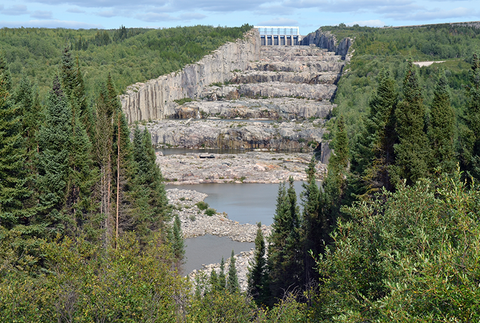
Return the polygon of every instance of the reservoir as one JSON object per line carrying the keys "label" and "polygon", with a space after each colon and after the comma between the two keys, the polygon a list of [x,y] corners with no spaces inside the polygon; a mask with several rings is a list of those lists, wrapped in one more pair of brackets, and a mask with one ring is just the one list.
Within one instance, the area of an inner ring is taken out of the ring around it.
{"label": "reservoir", "polygon": [[[247,223],[254,224],[258,222],[267,225],[272,225],[276,206],[276,200],[278,192],[279,184],[199,184],[195,185],[186,185],[170,186],[173,188],[195,190],[209,195],[205,200],[211,208],[217,209],[217,212],[227,212],[228,218],[243,224]],[[300,207],[300,202],[299,195],[302,190],[302,182],[298,181],[293,184],[297,194],[297,203]],[[167,189],[171,187],[166,186]]]}
{"label": "reservoir", "polygon": [[185,254],[186,262],[183,267],[185,275],[196,269],[202,269],[202,264],[221,263],[222,256],[225,260],[230,257],[233,249],[236,255],[242,251],[247,251],[255,247],[255,243],[241,242],[236,242],[227,237],[221,237],[210,235],[206,235],[189,239],[185,239]]}

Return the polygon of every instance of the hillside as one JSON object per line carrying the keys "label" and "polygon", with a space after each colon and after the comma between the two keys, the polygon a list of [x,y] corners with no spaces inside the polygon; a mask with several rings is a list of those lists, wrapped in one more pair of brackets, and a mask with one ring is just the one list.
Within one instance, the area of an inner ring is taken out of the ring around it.
{"label": "hillside", "polygon": [[13,83],[18,83],[23,73],[36,80],[41,97],[47,92],[50,87],[54,75],[58,72],[62,51],[67,45],[71,47],[72,57],[78,57],[78,62],[87,80],[87,85],[93,89],[98,89],[98,85],[105,80],[109,72],[118,90],[123,92],[128,85],[150,79],[179,70],[188,64],[195,62],[213,50],[225,43],[242,37],[243,33],[252,27],[248,25],[231,28],[200,26],[162,29],[126,28],[122,26],[118,29],[110,30],[101,30],[93,29],[87,30],[32,28],[22,28],[18,29],[6,28],[0,29],[0,51],[5,57],[9,65]]}
{"label": "hillside", "polygon": [[480,52],[480,29],[477,25],[459,24],[445,24],[391,28],[349,27],[342,25],[321,27],[322,32],[330,32],[339,40],[349,37],[355,40],[350,51],[353,55],[338,85],[335,102],[338,106],[334,111],[334,115],[344,115],[349,126],[350,137],[354,137],[362,127],[359,116],[364,116],[368,110],[368,102],[377,85],[377,77],[382,68],[390,70],[397,84],[397,92],[400,88],[407,68],[407,60],[418,61],[445,61],[444,63],[431,65],[419,69],[423,97],[427,107],[431,102],[438,69],[444,69],[446,74],[450,89],[452,106],[457,112],[457,116],[461,114],[465,105],[464,87],[468,80],[468,72],[471,66],[473,53]]}

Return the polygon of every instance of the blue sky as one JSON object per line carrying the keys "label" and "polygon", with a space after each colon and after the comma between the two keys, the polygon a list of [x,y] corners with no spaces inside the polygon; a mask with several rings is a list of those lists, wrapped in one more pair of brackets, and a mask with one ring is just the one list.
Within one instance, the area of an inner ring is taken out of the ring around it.
{"label": "blue sky", "polygon": [[127,27],[144,27],[153,28],[198,25],[229,26],[239,26],[245,23],[254,25],[291,26],[300,26],[300,34],[306,34],[315,30],[322,25],[336,25],[340,23],[373,26],[397,26],[451,22],[474,21],[480,20],[480,9],[478,1],[458,1],[366,0],[283,0],[279,1],[261,0],[85,0],[0,0],[0,27],[45,27],[54,28],[58,27],[69,28],[99,28],[112,29],[123,25]]}

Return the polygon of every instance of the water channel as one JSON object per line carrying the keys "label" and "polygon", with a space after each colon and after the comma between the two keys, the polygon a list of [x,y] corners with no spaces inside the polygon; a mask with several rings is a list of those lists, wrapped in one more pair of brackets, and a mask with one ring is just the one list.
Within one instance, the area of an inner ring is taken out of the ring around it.
{"label": "water channel", "polygon": [[[210,206],[220,212],[227,212],[228,218],[243,224],[246,223],[254,224],[258,222],[267,225],[272,225],[275,210],[279,184],[200,184],[196,185],[177,185],[170,187],[173,188],[195,190],[209,195],[205,200]],[[297,195],[297,202],[300,202],[299,195],[302,190],[302,182],[295,182],[294,185]]]}
{"label": "water channel", "polygon": [[[243,223],[249,223],[254,224],[260,221],[264,224],[271,225],[273,221],[275,210],[279,184],[200,184],[196,185],[166,186],[166,188],[173,188],[194,190],[208,194],[208,196],[205,200],[210,206],[220,212],[226,212],[230,219]],[[238,242],[234,241],[227,237],[219,237],[210,235],[206,235],[185,240],[186,250],[186,262],[184,266],[185,273],[189,273],[194,269],[201,269],[203,264],[220,263],[222,256],[226,259],[230,257],[232,249],[237,254],[242,251],[247,251],[254,247],[254,243]],[[299,194],[302,190],[302,182],[295,182],[294,185],[297,195],[297,200],[300,206]]]}
{"label": "water channel", "polygon": [[230,257],[233,249],[236,255],[242,251],[247,251],[255,247],[255,243],[241,242],[236,242],[227,237],[221,237],[210,235],[206,235],[185,240],[186,249],[185,250],[186,263],[184,265],[184,272],[189,273],[195,269],[201,269],[203,264],[220,263],[222,256],[225,260]]}

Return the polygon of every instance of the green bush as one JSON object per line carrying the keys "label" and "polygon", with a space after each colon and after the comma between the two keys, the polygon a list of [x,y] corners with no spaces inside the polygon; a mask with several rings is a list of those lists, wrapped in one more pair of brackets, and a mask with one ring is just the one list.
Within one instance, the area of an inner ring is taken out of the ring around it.
{"label": "green bush", "polygon": [[197,203],[196,202],[196,206],[201,210],[205,210],[209,208],[209,207],[208,203],[204,202],[205,201],[201,201]]}
{"label": "green bush", "polygon": [[205,212],[205,214],[209,216],[214,216],[212,215],[216,214],[216,210],[212,208],[208,208]]}

